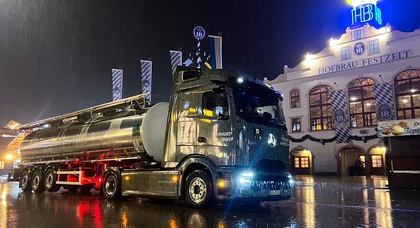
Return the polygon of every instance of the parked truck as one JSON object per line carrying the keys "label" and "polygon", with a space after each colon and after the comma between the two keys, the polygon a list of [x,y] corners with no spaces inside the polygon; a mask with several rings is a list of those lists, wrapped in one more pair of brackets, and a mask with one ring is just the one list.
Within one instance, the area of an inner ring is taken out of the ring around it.
{"label": "parked truck", "polygon": [[194,207],[204,208],[211,206],[218,201],[243,200],[252,202],[286,200],[291,197],[292,177],[288,171],[289,163],[289,141],[281,104],[282,98],[281,94],[260,80],[226,70],[212,70],[178,67],[173,76],[173,88],[169,103],[163,102],[152,105],[148,105],[143,94],[104,104],[67,114],[26,124],[20,128],[21,143],[19,153],[21,161],[10,177],[18,176],[20,188],[24,191],[41,192],[45,191],[56,192],[62,187],[71,191],[89,191],[93,189],[101,191],[106,198],[114,199],[133,196],[184,200]]}

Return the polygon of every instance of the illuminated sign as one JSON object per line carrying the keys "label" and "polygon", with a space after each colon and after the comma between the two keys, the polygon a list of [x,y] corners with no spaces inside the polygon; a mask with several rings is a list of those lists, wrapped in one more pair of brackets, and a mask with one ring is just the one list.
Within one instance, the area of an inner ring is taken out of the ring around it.
{"label": "illuminated sign", "polygon": [[354,7],[351,11],[352,22],[351,27],[354,28],[362,26],[366,23],[372,23],[372,25],[377,25],[381,26],[382,24],[382,14],[381,10],[377,7],[376,2],[378,1],[374,0],[346,0],[347,3],[352,5]]}
{"label": "illuminated sign", "polygon": [[365,49],[364,43],[360,42],[359,42],[355,44],[354,48],[354,52],[358,55],[362,55],[364,53]]}
{"label": "illuminated sign", "polygon": [[18,134],[18,130],[16,129],[0,128],[0,135],[4,135],[15,136]]}
{"label": "illuminated sign", "polygon": [[404,50],[406,51],[402,51],[383,55],[368,58],[364,59],[351,61],[343,63],[319,68],[319,74],[333,73],[336,72],[348,70],[355,68],[373,65],[406,59],[406,58],[410,57],[410,50]]}

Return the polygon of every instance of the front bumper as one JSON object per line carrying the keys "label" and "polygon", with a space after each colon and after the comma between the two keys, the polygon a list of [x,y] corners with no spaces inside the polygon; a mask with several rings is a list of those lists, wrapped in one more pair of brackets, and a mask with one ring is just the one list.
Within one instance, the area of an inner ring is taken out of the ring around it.
{"label": "front bumper", "polygon": [[261,201],[277,201],[290,199],[293,185],[292,177],[289,172],[275,173],[257,173],[246,171],[236,172],[230,180],[220,179],[218,180],[217,187],[216,196],[218,200],[250,199],[260,200]]}

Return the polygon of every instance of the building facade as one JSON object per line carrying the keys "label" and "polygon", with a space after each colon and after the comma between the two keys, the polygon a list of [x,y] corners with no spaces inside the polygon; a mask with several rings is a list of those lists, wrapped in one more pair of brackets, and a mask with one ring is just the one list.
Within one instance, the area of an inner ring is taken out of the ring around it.
{"label": "building facade", "polygon": [[[284,73],[269,82],[284,95],[283,105],[290,137],[290,161],[292,173],[309,175],[318,174],[325,174],[346,176],[351,175],[386,175],[386,149],[378,136],[376,128],[378,121],[410,119],[420,118],[420,29],[410,32],[393,31],[389,25],[377,29],[366,23],[359,26],[349,27],[343,35],[337,40],[331,39],[328,46],[316,54],[307,54],[302,62],[293,68],[284,67]],[[355,167],[358,159],[362,160],[364,170],[360,171]]]}

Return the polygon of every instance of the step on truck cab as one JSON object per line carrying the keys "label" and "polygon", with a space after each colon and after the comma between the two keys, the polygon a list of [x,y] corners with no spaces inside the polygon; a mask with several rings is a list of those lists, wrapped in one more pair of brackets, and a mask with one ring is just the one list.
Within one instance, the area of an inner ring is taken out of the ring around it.
{"label": "step on truck cab", "polygon": [[246,202],[285,200],[291,198],[292,178],[289,172],[289,141],[281,104],[282,96],[270,86],[255,78],[251,78],[228,70],[212,70],[183,67],[178,67],[173,76],[173,88],[169,103],[164,102],[149,106],[144,101],[145,96],[141,95],[93,107],[76,112],[28,124],[22,127],[21,131],[30,132],[23,141],[20,150],[21,163],[20,168],[20,187],[26,191],[56,191],[62,187],[72,190],[89,190],[93,188],[102,191],[105,197],[113,199],[123,197],[134,196],[185,200],[194,207],[206,208],[218,201],[242,200]]}

